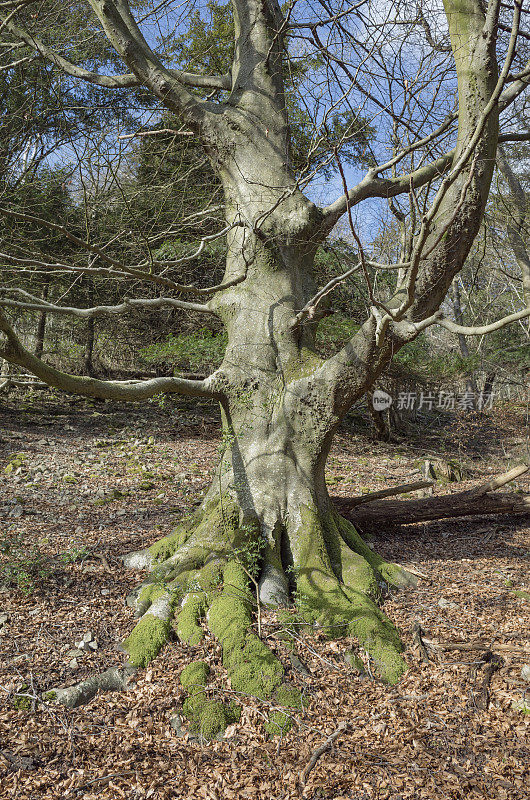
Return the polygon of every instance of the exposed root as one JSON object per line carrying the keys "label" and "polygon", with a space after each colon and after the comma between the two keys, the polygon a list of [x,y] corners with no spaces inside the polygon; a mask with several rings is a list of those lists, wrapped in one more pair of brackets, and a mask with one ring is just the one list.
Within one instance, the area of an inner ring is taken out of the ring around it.
{"label": "exposed root", "polygon": [[100,691],[120,691],[125,689],[129,681],[136,671],[135,667],[129,664],[122,669],[111,668],[99,675],[92,676],[77,684],[66,688],[59,688],[46,693],[43,699],[49,702],[55,702],[70,708],[76,708],[88,702]]}
{"label": "exposed root", "polygon": [[[228,672],[232,690],[242,694],[272,701],[280,706],[295,709],[302,709],[302,704],[300,691],[283,683],[284,670],[280,662],[265,643],[252,631],[252,616],[255,603],[245,570],[240,563],[229,561],[224,568],[222,590],[213,594],[213,599],[205,593],[194,596],[183,605],[183,611],[189,607],[203,613],[209,602],[207,617],[208,626],[212,634],[222,643],[223,663]],[[208,672],[204,662],[195,662],[185,669],[181,676],[181,683],[190,693],[184,705],[184,712],[204,737],[210,738],[226,726],[235,713],[233,705],[228,707],[217,701],[207,700],[204,688]],[[291,714],[280,710],[273,710],[265,727],[270,734],[280,734],[286,732],[292,724]]]}
{"label": "exposed root", "polygon": [[[259,589],[259,602],[287,602],[292,588],[298,607],[307,620],[319,624],[330,636],[355,635],[370,654],[381,677],[393,684],[405,670],[399,633],[376,605],[385,587],[415,584],[415,577],[401,568],[385,561],[367,546],[352,525],[332,510],[322,514],[315,506],[301,505],[296,510],[296,517],[283,520],[265,535],[256,519],[246,520],[236,501],[228,496],[209,501],[170,535],[125,560],[129,566],[150,565],[150,573],[131,599],[140,620],[122,645],[130,658],[125,671],[110,670],[81,684],[57,692],[57,700],[73,706],[83,703],[101,689],[122,689],[131,670],[147,665],[158,654],[170,635],[173,615],[178,638],[192,647],[202,642],[206,626],[222,645],[222,656],[233,690],[282,707],[271,712],[265,729],[272,734],[284,734],[292,723],[292,710],[302,710],[301,691],[284,682],[284,669],[278,658],[254,631],[253,624],[257,603],[249,582],[250,577]],[[194,730],[207,740],[217,735],[238,716],[236,707],[211,698],[207,682],[210,667],[203,661],[191,663],[181,674],[181,683],[188,693],[183,709]],[[289,587],[284,567],[292,566],[293,586]]]}
{"label": "exposed root", "polygon": [[182,672],[180,678],[182,686],[186,689],[189,694],[183,705],[183,713],[190,721],[193,729],[206,739],[210,739],[223,732],[228,725],[238,720],[240,715],[240,708],[234,703],[226,704],[214,699],[208,699],[206,684],[210,669],[204,660],[189,664]]}
{"label": "exposed root", "polygon": [[382,583],[401,584],[415,581],[402,569],[386,563],[366,546],[352,527],[333,513],[323,516],[307,506],[301,506],[300,519],[291,538],[298,545],[293,553],[298,595],[298,605],[304,615],[326,629],[329,636],[354,635],[366,649],[375,663],[376,670],[386,682],[396,683],[405,671],[406,665],[400,654],[403,649],[398,632],[376,605]]}

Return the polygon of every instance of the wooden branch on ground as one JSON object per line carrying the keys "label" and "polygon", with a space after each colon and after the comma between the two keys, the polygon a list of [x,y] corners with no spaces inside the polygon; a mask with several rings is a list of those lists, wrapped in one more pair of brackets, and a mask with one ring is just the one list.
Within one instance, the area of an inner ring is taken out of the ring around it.
{"label": "wooden branch on ground", "polygon": [[489,492],[501,487],[514,480],[529,471],[529,467],[524,464],[516,467],[496,478],[471,490],[471,493],[475,496],[482,496]]}
{"label": "wooden branch on ground", "polygon": [[366,528],[372,528],[383,525],[403,525],[449,518],[493,514],[530,514],[530,494],[502,493],[494,493],[495,489],[499,488],[528,472],[529,466],[521,465],[504,474],[472,489],[441,496],[402,501],[382,501],[374,500],[374,495],[367,495],[362,498],[334,498],[338,508],[350,518],[353,523]]}
{"label": "wooden branch on ground", "polygon": [[327,738],[325,742],[314,750],[308,763],[304,769],[300,772],[300,781],[303,786],[306,783],[309,775],[319,759],[326,751],[330,750],[333,744],[341,733],[346,730],[349,724],[348,722],[342,722],[334,732]]}
{"label": "wooden branch on ground", "polygon": [[423,644],[430,648],[447,651],[478,651],[485,652],[489,651],[528,655],[530,652],[530,647],[522,646],[515,646],[498,643],[493,644],[481,640],[469,641],[440,641],[428,639],[422,636]]}
{"label": "wooden branch on ground", "polygon": [[355,497],[347,500],[351,507],[370,502],[387,497],[399,494],[406,493],[417,490],[430,487],[434,485],[434,481],[430,480],[423,480],[401,485]]}

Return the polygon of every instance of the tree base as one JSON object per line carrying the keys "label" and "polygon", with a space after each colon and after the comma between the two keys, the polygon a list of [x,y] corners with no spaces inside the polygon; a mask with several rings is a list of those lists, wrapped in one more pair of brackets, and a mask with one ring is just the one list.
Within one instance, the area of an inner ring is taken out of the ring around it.
{"label": "tree base", "polygon": [[[128,601],[141,619],[123,644],[133,667],[145,667],[158,653],[169,637],[173,618],[179,640],[190,645],[199,645],[207,630],[221,643],[223,663],[229,675],[232,692],[258,698],[285,709],[302,709],[300,692],[284,682],[284,669],[278,658],[256,632],[255,621],[262,606],[294,604],[302,620],[331,637],[355,636],[371,658],[373,671],[388,683],[396,683],[406,669],[398,632],[376,604],[388,587],[413,585],[417,580],[400,567],[384,561],[366,545],[351,524],[330,507],[322,513],[314,506],[298,505],[270,539],[265,539],[257,520],[247,520],[235,500],[229,496],[206,500],[197,513],[180,524],[176,531],[145,550],[130,554],[125,560],[126,566],[151,568],[148,577]],[[196,731],[210,739],[234,719],[234,707],[212,699],[207,684],[208,671],[204,662],[194,662],[183,671],[180,681],[190,694],[182,709]],[[290,725],[289,710],[272,712],[266,727],[270,733],[283,733]]]}
{"label": "tree base", "polygon": [[[301,691],[286,682],[282,663],[261,637],[260,622],[262,605],[295,605],[300,620],[330,637],[355,636],[371,659],[373,671],[388,683],[396,683],[406,669],[398,632],[376,604],[388,587],[414,584],[416,579],[401,568],[384,561],[366,545],[350,523],[329,506],[323,513],[314,505],[297,505],[267,538],[257,519],[246,519],[237,501],[229,495],[206,499],[198,511],[180,524],[174,533],[154,543],[150,548],[127,555],[125,565],[136,568],[149,567],[148,577],[128,599],[139,620],[122,645],[129,658],[123,670],[111,669],[71,687],[49,693],[46,699],[74,707],[88,701],[100,690],[123,690],[133,673],[153,660],[167,641],[174,625],[179,639],[189,645],[199,645],[207,631],[221,643],[223,664],[230,680],[231,692],[236,698],[248,696],[264,700],[271,711],[265,727],[269,734],[284,734],[292,724],[292,714],[303,709]],[[208,686],[209,667],[204,661],[190,663],[181,673],[181,685],[189,692],[182,709],[193,730],[204,739],[212,739],[238,718],[239,710],[234,702],[227,703],[215,697],[216,688]]]}

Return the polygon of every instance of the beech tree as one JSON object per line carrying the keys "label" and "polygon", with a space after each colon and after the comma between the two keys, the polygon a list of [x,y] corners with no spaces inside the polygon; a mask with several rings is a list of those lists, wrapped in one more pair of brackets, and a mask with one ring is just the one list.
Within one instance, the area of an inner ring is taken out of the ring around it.
{"label": "beech tree", "polygon": [[[192,71],[171,61],[171,41],[179,30],[180,4],[95,0],[70,4],[82,23],[80,35],[104,36],[128,71],[118,74],[77,60],[71,31],[63,47],[50,47],[45,23],[70,6],[9,0],[1,4],[2,33],[31,57],[45,60],[72,78],[120,93],[141,86],[179,120],[202,147],[224,190],[223,222],[216,235],[226,238],[226,268],[221,284],[200,288],[178,282],[179,259],[158,259],[150,253],[133,265],[122,262],[115,251],[49,223],[90,255],[87,264],[70,269],[122,282],[122,304],[72,309],[11,288],[1,293],[1,356],[61,390],[90,397],[137,401],[165,392],[214,399],[220,403],[223,427],[221,457],[212,485],[199,509],[169,536],[126,558],[126,566],[150,571],[132,601],[140,620],[124,643],[129,659],[124,672],[113,670],[55,694],[63,703],[78,704],[99,689],[122,686],[130,670],[149,663],[166,642],[174,616],[179,637],[190,644],[200,641],[203,621],[221,643],[232,689],[296,707],[301,698],[285,684],[282,665],[253,628],[254,588],[260,605],[283,605],[295,599],[301,614],[334,635],[353,634],[370,655],[383,680],[397,682],[405,669],[398,632],[376,604],[385,586],[407,586],[414,577],[378,556],[331,504],[323,475],[334,432],[351,406],[369,390],[397,351],[434,323],[472,336],[530,315],[528,306],[491,325],[465,329],[443,318],[441,306],[456,274],[463,266],[483,219],[499,143],[527,133],[500,127],[504,112],[530,83],[530,64],[523,59],[529,35],[521,31],[522,1],[447,0],[431,13],[397,1],[383,8],[369,2],[291,2],[282,7],[274,0],[232,0],[233,43],[230,69],[223,75]],[[104,314],[131,313],[140,308],[173,308],[220,318],[228,341],[221,366],[202,381],[170,376],[134,382],[105,381],[61,373],[30,353],[17,334],[11,317],[25,309],[92,317]],[[321,359],[315,347],[316,328],[332,302],[333,287],[353,277],[364,281],[369,301],[367,315],[351,338],[333,355]],[[379,198],[390,204],[404,225],[402,260],[385,264],[370,259],[363,244],[363,218],[356,209]],[[293,166],[287,79],[297,58],[314,58],[299,95],[313,126],[305,166]],[[212,735],[231,719],[232,709],[193,689],[206,681],[205,664],[187,667],[180,680],[192,692],[185,708],[204,734]],[[344,217],[358,257],[323,288],[314,283],[314,255]],[[367,172],[354,186],[340,153],[350,145],[356,119],[370,110],[380,141],[366,144]],[[334,170],[337,197],[326,204],[316,203],[314,154]],[[21,255],[19,251],[4,256],[11,268],[66,271],[69,266]],[[154,14],[169,14],[165,35],[146,27]],[[143,283],[160,294],[131,297],[126,287]],[[2,214],[26,225],[33,218],[1,204]],[[377,274],[389,269],[394,279],[379,292]],[[333,126],[334,112],[346,114]],[[270,722],[282,728],[285,717]],[[403,195],[410,210],[398,205]],[[201,250],[212,237],[202,237]]]}

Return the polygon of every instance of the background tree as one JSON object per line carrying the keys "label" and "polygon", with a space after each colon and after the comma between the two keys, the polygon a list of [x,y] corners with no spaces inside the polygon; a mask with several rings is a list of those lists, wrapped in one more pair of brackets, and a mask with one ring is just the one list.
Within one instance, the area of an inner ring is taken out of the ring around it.
{"label": "background tree", "polygon": [[[302,614],[335,635],[349,631],[368,650],[381,677],[396,682],[405,669],[398,633],[376,605],[382,585],[406,585],[413,577],[377,556],[330,504],[323,472],[334,432],[349,408],[370,389],[398,351],[434,323],[456,332],[483,333],[529,315],[527,306],[495,324],[470,330],[445,319],[440,308],[479,231],[493,177],[501,112],[526,89],[530,75],[523,48],[518,49],[521,5],[446,0],[440,41],[423,13],[410,18],[407,7],[389,7],[387,18],[367,3],[351,6],[324,3],[316,10],[295,2],[283,10],[273,1],[234,0],[232,7],[234,39],[230,69],[214,74],[187,70],[170,48],[180,24],[171,5],[131,7],[125,0],[93,0],[79,5],[91,42],[111,43],[128,73],[112,74],[104,67],[77,58],[69,31],[51,47],[39,28],[66,14],[66,8],[13,2],[3,19],[4,29],[22,45],[78,80],[117,91],[142,86],[183,123],[201,145],[223,189],[223,221],[215,236],[226,237],[226,265],[222,281],[206,287],[181,282],[180,271],[212,239],[203,235],[196,250],[156,253],[149,238],[135,240],[136,258],[131,264],[130,231],[123,228],[105,243],[93,238],[90,225],[82,237],[66,232],[69,240],[88,255],[85,265],[71,266],[80,274],[117,279],[123,302],[89,309],[62,306],[4,288],[0,326],[4,339],[2,355],[60,389],[94,397],[136,400],[171,392],[219,400],[223,419],[223,446],[217,474],[200,509],[170,536],[127,558],[127,566],[151,568],[134,601],[140,620],[124,644],[133,668],[148,663],[166,641],[175,612],[180,639],[197,642],[203,619],[221,643],[232,689],[296,706],[301,699],[285,685],[282,665],[252,629],[250,580],[255,582],[260,603],[285,603],[294,597]],[[27,351],[7,317],[8,310],[25,308],[86,317],[155,308],[174,309],[220,319],[227,337],[222,364],[204,380],[168,377],[126,383],[73,376],[53,368]],[[354,276],[363,278],[369,311],[340,349],[324,359],[317,351],[316,332],[334,286]],[[396,263],[378,263],[369,257],[361,241],[368,225],[354,210],[362,201],[391,199],[406,196],[409,214],[394,201],[395,214],[403,223],[401,259]],[[315,254],[344,216],[356,247],[356,262],[319,290],[315,280]],[[186,713],[211,735],[231,718],[232,709],[193,693],[193,685],[205,681],[201,665],[192,665],[181,679],[191,690]],[[365,117],[381,118],[377,138],[366,142],[367,173],[348,189],[347,152]],[[295,158],[287,92],[306,110],[314,128],[303,165]],[[114,671],[58,695],[66,702],[78,702],[100,687],[120,685],[122,677]],[[316,195],[330,192],[318,179],[333,161],[337,199],[317,205]],[[5,204],[0,209],[9,220],[59,229]],[[303,68],[297,80],[285,80],[301,61]],[[142,296],[131,297],[131,287],[148,286]],[[26,263],[17,255],[7,254],[12,265]],[[59,266],[44,260],[39,268],[55,270]],[[380,270],[396,277],[381,281]]]}

